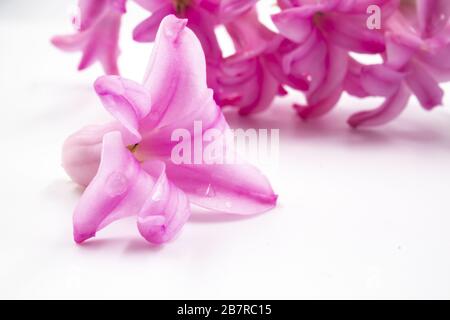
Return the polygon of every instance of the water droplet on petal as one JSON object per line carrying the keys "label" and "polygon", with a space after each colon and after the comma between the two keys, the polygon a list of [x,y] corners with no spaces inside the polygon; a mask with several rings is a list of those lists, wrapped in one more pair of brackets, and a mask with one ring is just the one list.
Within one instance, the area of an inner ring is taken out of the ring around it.
{"label": "water droplet on petal", "polygon": [[207,184],[209,185],[203,185],[196,189],[196,192],[199,196],[203,197],[207,197],[211,198],[216,196],[216,192],[214,188],[211,184]]}
{"label": "water droplet on petal", "polygon": [[162,200],[163,192],[162,187],[158,186],[160,187],[157,187],[157,188],[153,194],[151,198],[153,201],[157,202]]}
{"label": "water droplet on petal", "polygon": [[128,187],[128,181],[127,177],[123,174],[119,172],[112,172],[107,179],[105,186],[106,188],[106,192],[112,197],[121,195],[127,191]]}
{"label": "water droplet on petal", "polygon": [[214,188],[211,184],[208,184],[208,186],[205,193],[205,196],[210,197],[214,197],[216,196],[216,192]]}

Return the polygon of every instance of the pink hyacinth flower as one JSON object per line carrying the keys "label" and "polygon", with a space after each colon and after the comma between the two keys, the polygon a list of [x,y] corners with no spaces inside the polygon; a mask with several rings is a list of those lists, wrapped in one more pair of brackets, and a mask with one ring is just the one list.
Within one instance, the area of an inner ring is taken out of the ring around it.
{"label": "pink hyacinth flower", "polygon": [[187,25],[196,35],[201,42],[207,65],[207,79],[208,87],[215,89],[217,88],[216,74],[222,58],[221,50],[215,34],[214,29],[218,23],[219,19],[217,15],[217,11],[219,7],[219,2],[214,0],[208,1],[195,1],[185,0],[181,1],[161,0],[138,0],[137,2],[143,7],[151,12],[151,16],[137,25],[133,32],[133,39],[138,42],[150,42],[154,41],[160,24],[163,18],[168,15],[173,14],[180,18],[187,19]]}
{"label": "pink hyacinth flower", "polygon": [[[88,130],[84,129],[73,135],[66,142],[63,157],[66,170],[75,181],[89,182],[88,187],[76,211],[74,222],[75,238],[81,241],[89,237],[110,222],[127,215],[137,215],[139,232],[150,242],[159,243],[171,239],[188,215],[184,193],[190,202],[215,211],[236,214],[257,214],[273,208],[277,198],[268,181],[255,167],[244,163],[210,163],[207,157],[191,163],[173,163],[171,156],[177,142],[170,140],[175,129],[187,129],[194,146],[195,140],[204,136],[207,129],[215,129],[218,134],[202,146],[223,142],[224,150],[230,149],[225,138],[228,127],[219,107],[214,103],[212,91],[206,87],[206,64],[200,43],[192,31],[186,28],[186,22],[171,15],[163,19],[157,35],[155,46],[143,84],[138,83],[115,76],[103,76],[96,81],[95,88],[107,110],[116,118],[116,122]],[[120,190],[116,206],[111,207],[105,199],[109,196],[95,196],[99,192],[107,192],[106,181],[113,172],[118,172],[111,184]],[[120,154],[115,161],[108,160],[109,149]],[[82,150],[88,155],[84,161],[74,150]],[[195,122],[202,122],[202,132],[195,131]],[[116,141],[114,147],[107,148],[108,138]],[[92,176],[94,167],[98,168],[96,175]],[[164,216],[170,214],[165,220],[157,216]],[[118,165],[111,170],[111,165]],[[118,142],[120,135],[122,145]],[[160,187],[155,191],[155,185]]]}
{"label": "pink hyacinth flower", "polygon": [[450,80],[450,65],[447,58],[450,54],[450,41],[443,29],[432,37],[425,30],[437,32],[435,19],[430,18],[425,20],[432,25],[428,26],[415,22],[423,20],[421,2],[417,2],[414,12],[419,16],[410,16],[411,8],[406,8],[404,13],[398,11],[389,21],[389,31],[387,37],[387,47],[384,64],[363,67],[360,76],[361,83],[368,95],[385,97],[385,102],[376,109],[357,113],[350,118],[348,122],[353,127],[372,126],[385,124],[397,117],[406,107],[411,95],[415,95],[424,109],[430,110],[442,104],[444,92],[439,85],[439,81]]}
{"label": "pink hyacinth flower", "polygon": [[240,114],[245,115],[262,111],[268,108],[279,91],[279,83],[266,66],[265,61],[265,53],[276,35],[259,22],[256,9],[248,11],[240,16],[225,24],[225,26],[234,44],[236,53],[226,59],[221,63],[217,77],[216,99],[218,104],[222,106],[231,105],[239,109]]}
{"label": "pink hyacinth flower", "polygon": [[[257,25],[252,22],[244,25],[242,17],[255,6],[257,0],[180,0],[176,1],[168,0],[161,1],[151,0],[137,0],[139,4],[153,14],[134,28],[133,37],[137,42],[149,42],[154,41],[157,30],[162,19],[169,14],[173,14],[180,18],[184,18],[188,20],[187,26],[191,29],[200,40],[206,59],[208,87],[214,90],[214,100],[221,106],[232,104],[241,109],[242,114],[254,110],[263,109],[269,105],[270,101],[272,77],[255,56],[247,56],[246,61],[240,60],[235,64],[228,59],[224,61],[214,29],[219,25],[226,25],[228,29],[236,30],[242,41],[246,36],[260,31],[251,29]],[[261,87],[254,87],[259,83]],[[246,70],[244,76],[242,69]],[[238,87],[240,92],[235,92]],[[241,26],[245,27],[244,31]]]}
{"label": "pink hyacinth flower", "polygon": [[447,26],[450,16],[450,1],[446,0],[417,0],[417,17],[418,21],[419,29],[421,33],[422,37],[433,37],[441,31]]}
{"label": "pink hyacinth flower", "polygon": [[184,193],[167,180],[164,163],[157,161],[147,161],[140,164],[124,145],[119,131],[114,131],[107,134],[103,137],[101,160],[97,173],[84,192],[75,210],[73,218],[74,230],[74,238],[76,242],[80,243],[94,236],[100,230],[116,220],[133,215],[137,215],[137,223],[139,232],[148,241],[155,244],[160,244],[168,241],[175,236],[190,216],[189,201]]}
{"label": "pink hyacinth flower", "polygon": [[118,42],[121,20],[122,15],[125,13],[125,4],[126,0],[79,0],[79,20],[76,33],[71,35],[56,36],[51,39],[52,43],[61,50],[68,51],[82,51],[82,57],[78,67],[79,70],[83,70],[99,60],[106,74],[118,74],[117,58],[119,54]]}
{"label": "pink hyacinth flower", "polygon": [[387,18],[395,9],[397,1],[380,0],[372,1],[335,0],[327,1],[301,1],[283,0],[279,2],[282,12],[273,16],[273,20],[280,32],[279,47],[268,55],[268,67],[282,84],[305,91],[307,105],[295,105],[300,117],[307,119],[318,117],[327,113],[335,106],[344,91],[351,87],[352,92],[356,91],[353,70],[359,66],[349,55],[349,51],[371,54],[384,52],[385,48],[383,30],[368,30],[367,25],[367,6],[374,4],[380,6],[383,13],[383,18]]}

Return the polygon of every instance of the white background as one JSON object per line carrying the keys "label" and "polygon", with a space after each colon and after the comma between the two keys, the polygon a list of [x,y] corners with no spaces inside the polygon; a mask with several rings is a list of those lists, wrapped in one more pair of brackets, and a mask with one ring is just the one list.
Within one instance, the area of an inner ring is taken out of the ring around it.
{"label": "white background", "polygon": [[[280,197],[278,207],[269,213],[251,218],[240,218],[195,212],[177,240],[160,248],[149,246],[138,234],[133,219],[117,222],[98,234],[96,238],[79,247],[72,240],[71,214],[82,190],[70,181],[60,166],[60,150],[65,137],[83,125],[92,123],[106,115],[91,85],[101,71],[98,66],[81,73],[76,72],[79,54],[63,54],[48,43],[52,35],[70,31],[67,8],[73,1],[11,1],[0,1],[0,141],[2,149],[0,161],[0,298],[270,298],[450,298],[450,108],[440,108],[430,113],[423,111],[414,100],[408,109],[398,120],[387,126],[368,130],[354,131],[346,126],[345,119],[354,111],[375,107],[379,99],[357,100],[345,98],[334,111],[322,119],[305,123],[299,119],[286,101],[277,100],[270,111],[250,118],[240,118],[231,110],[226,113],[232,127],[282,128],[279,164],[267,167],[266,171]],[[124,76],[140,81],[151,50],[151,45],[133,43],[130,35],[133,26],[147,16],[134,5],[129,5],[124,21],[120,66]],[[450,89],[447,85],[446,103],[449,107]]]}

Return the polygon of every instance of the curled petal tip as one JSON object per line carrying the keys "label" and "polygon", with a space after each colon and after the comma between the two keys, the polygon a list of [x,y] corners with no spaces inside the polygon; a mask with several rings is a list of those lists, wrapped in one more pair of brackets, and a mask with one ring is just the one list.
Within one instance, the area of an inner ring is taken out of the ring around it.
{"label": "curled petal tip", "polygon": [[347,124],[353,129],[358,129],[360,122],[359,120],[358,120],[353,116],[351,117],[347,120]]}
{"label": "curled petal tip", "polygon": [[274,205],[276,205],[276,204],[278,200],[279,195],[277,194],[273,194],[272,193],[270,202]]}
{"label": "curled petal tip", "polygon": [[75,231],[74,232],[74,241],[78,244],[80,244],[89,239],[93,237],[95,237],[95,233],[90,233],[88,234],[84,233],[79,233]]}
{"label": "curled petal tip", "polygon": [[121,79],[120,78],[119,76],[100,76],[94,83],[94,88],[97,94],[100,95],[104,95],[114,93],[118,94],[122,94],[124,90],[122,86],[120,85],[120,81],[116,81]]}
{"label": "curled petal tip", "polygon": [[49,39],[51,40],[49,40],[52,45],[56,47],[58,47],[59,41],[59,37],[57,36],[53,36],[53,37]]}
{"label": "curled petal tip", "polygon": [[179,38],[182,31],[183,31],[187,24],[187,19],[179,19],[177,18],[173,15],[169,15],[163,19],[161,24],[164,32],[164,35],[170,40],[174,42],[176,42]]}
{"label": "curled petal tip", "polygon": [[294,104],[293,107],[297,112],[297,114],[301,119],[305,121],[309,119],[310,117],[311,111],[307,106],[303,106],[298,104]]}
{"label": "curled petal tip", "polygon": [[151,215],[153,216],[142,217],[138,217],[138,229],[142,236],[149,242],[156,245],[160,245],[167,242],[165,235],[167,228],[167,222],[165,217],[161,215]]}

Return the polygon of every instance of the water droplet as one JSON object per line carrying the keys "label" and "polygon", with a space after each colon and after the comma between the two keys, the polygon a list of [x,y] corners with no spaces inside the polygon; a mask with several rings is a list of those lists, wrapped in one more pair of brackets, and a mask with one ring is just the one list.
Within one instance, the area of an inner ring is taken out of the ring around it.
{"label": "water droplet", "polygon": [[155,191],[152,196],[153,197],[151,197],[153,201],[157,202],[162,200],[163,192],[163,190],[161,186],[159,186]]}
{"label": "water droplet", "polygon": [[123,174],[119,172],[112,172],[107,179],[106,184],[106,192],[112,197],[121,195],[126,192],[126,191],[128,187],[128,181],[127,177]]}
{"label": "water droplet", "polygon": [[203,197],[207,197],[211,198],[216,196],[216,192],[214,188],[211,184],[207,184],[209,185],[201,185],[200,187],[196,189],[196,193],[200,196]]}
{"label": "water droplet", "polygon": [[205,193],[205,196],[210,197],[214,197],[216,194],[214,187],[210,184],[209,183]]}

